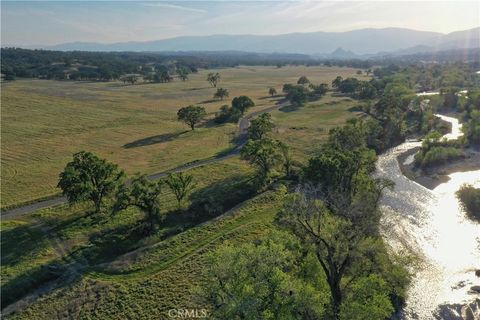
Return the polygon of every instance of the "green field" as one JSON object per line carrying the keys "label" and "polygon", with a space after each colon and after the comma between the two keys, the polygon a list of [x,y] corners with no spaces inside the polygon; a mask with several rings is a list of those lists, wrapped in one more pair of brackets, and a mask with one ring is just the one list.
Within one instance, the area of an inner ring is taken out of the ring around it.
{"label": "green field", "polygon": [[[88,150],[117,163],[130,174],[137,172],[152,173],[166,170],[193,161],[213,156],[231,147],[237,129],[234,124],[213,125],[208,121],[193,132],[188,132],[188,127],[176,121],[176,113],[179,108],[191,104],[204,105],[212,118],[221,105],[229,103],[234,96],[247,95],[253,98],[257,106],[252,111],[273,105],[278,98],[272,99],[267,95],[268,87],[275,86],[280,93],[283,83],[294,83],[301,75],[305,75],[314,83],[330,83],[337,75],[363,77],[356,75],[356,69],[332,67],[240,67],[216,70],[223,76],[218,86],[229,89],[230,97],[224,101],[211,101],[215,90],[205,81],[208,70],[203,70],[196,74],[192,74],[187,82],[176,81],[164,84],[140,84],[131,86],[116,82],[80,82],[37,80],[21,80],[9,83],[2,83],[2,122],[1,131],[2,141],[1,170],[2,180],[1,207],[13,206],[58,193],[56,186],[59,173],[74,152]],[[278,133],[281,137],[287,130],[291,144],[306,133],[290,128],[306,124],[292,122],[299,120],[294,111],[275,114],[282,128]],[[332,105],[334,115],[329,115],[322,111],[317,114],[312,110],[310,116],[330,117],[335,120],[342,112]],[[322,125],[326,128],[335,123],[323,124],[311,118],[305,119],[308,130]]]}
{"label": "green field", "polygon": [[[233,195],[235,190],[244,190],[252,178],[253,170],[247,163],[234,158],[190,170],[196,183],[191,199],[202,199],[207,195],[232,200],[224,205],[225,217],[211,220],[205,216],[193,221],[186,211],[178,213],[173,195],[167,189],[161,194],[162,211],[167,217],[155,234],[146,237],[137,230],[143,216],[137,209],[128,209],[115,216],[89,215],[89,203],[41,210],[15,220],[2,221],[2,259],[1,282],[5,301],[9,304],[28,294],[33,294],[32,302],[7,317],[15,319],[92,318],[110,319],[127,318],[164,319],[169,309],[196,307],[200,305],[195,295],[198,286],[202,285],[205,254],[225,242],[240,243],[258,238],[270,230],[275,216],[282,204],[283,194],[270,191],[244,202]],[[182,132],[187,128],[174,120],[177,106],[207,100],[214,90],[207,87],[203,80],[205,72],[184,83],[138,85],[111,89],[112,83],[75,83],[46,81],[19,81],[3,86],[4,117],[2,129],[4,149],[10,151],[2,154],[2,172],[17,172],[3,181],[3,205],[9,205],[57,192],[54,187],[59,172],[72,153],[82,148],[93,151],[118,163],[129,172],[153,172],[166,169],[197,159],[209,157],[229,147],[236,125],[205,126],[167,141],[134,148],[122,148],[127,143],[160,133]],[[296,159],[302,162],[317,151],[326,138],[330,128],[340,125],[357,114],[351,111],[358,103],[347,98],[328,95],[295,111],[287,107],[271,113],[276,126],[272,136],[289,144]],[[245,94],[252,96],[258,105],[255,110],[272,105],[273,101],[265,96],[267,82],[276,84],[277,88],[284,82],[293,82],[304,73],[314,82],[329,82],[337,75],[354,75],[355,69],[289,67],[280,69],[261,67],[250,68],[220,69],[225,86],[231,90],[230,97]],[[21,114],[29,114],[21,105],[29,101],[37,111],[31,113],[32,125]],[[60,267],[61,276],[58,281],[46,266]],[[163,91],[164,99],[150,100],[145,95]],[[204,104],[210,112],[215,111],[222,102]],[[202,86],[193,98],[188,94],[195,85]],[[228,83],[245,89],[234,94]],[[175,88],[183,92],[177,96],[166,92]],[[19,94],[27,88],[35,88],[35,93]],[[96,95],[94,102],[86,100],[89,95]],[[22,176],[29,182],[18,184]],[[57,113],[60,108],[70,114]],[[47,283],[59,285],[46,288]],[[17,158],[7,155],[17,153]]]}

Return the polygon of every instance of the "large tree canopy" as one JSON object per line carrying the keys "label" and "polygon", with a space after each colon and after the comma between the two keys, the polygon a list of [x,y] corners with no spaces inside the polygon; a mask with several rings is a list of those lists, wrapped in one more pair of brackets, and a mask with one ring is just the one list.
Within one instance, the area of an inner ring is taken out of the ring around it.
{"label": "large tree canopy", "polygon": [[160,197],[162,181],[150,181],[145,174],[134,178],[131,182],[129,186],[123,186],[117,194],[117,198],[114,207],[114,211],[122,210],[132,206],[139,208],[145,215],[149,228],[148,232],[154,232],[156,223],[162,218],[160,211]]}
{"label": "large tree canopy", "polygon": [[123,171],[119,169],[117,165],[100,158],[90,152],[82,151],[73,155],[73,160],[67,164],[64,170],[60,175],[58,187],[60,187],[70,203],[86,200],[90,200],[94,203],[96,212],[99,212],[104,198],[115,190],[122,182],[124,175]]}
{"label": "large tree canopy", "polygon": [[254,165],[258,168],[258,178],[260,179],[260,183],[264,183],[267,182],[274,167],[279,164],[282,159],[282,155],[280,147],[279,142],[275,140],[267,138],[265,138],[258,140],[248,140],[244,147],[242,148],[241,153],[241,158],[248,161]]}
{"label": "large tree canopy", "polygon": [[195,105],[191,105],[189,106],[181,108],[177,113],[178,119],[180,121],[186,122],[185,123],[190,126],[191,130],[195,130],[195,125],[199,122],[206,116],[206,112],[204,107]]}
{"label": "large tree canopy", "polygon": [[298,241],[286,233],[274,232],[256,244],[248,243],[236,247],[224,246],[208,256],[208,268],[206,274],[209,280],[202,291],[202,295],[213,308],[211,318],[216,319],[320,319],[324,317],[324,306],[328,301],[328,297],[321,291],[315,288],[315,281],[308,282],[298,276],[302,271],[307,272],[307,270],[299,270],[300,248]]}
{"label": "large tree canopy", "polygon": [[258,140],[263,138],[267,133],[271,132],[274,127],[274,125],[271,119],[271,115],[268,113],[264,113],[252,120],[248,129],[248,134],[250,139],[254,140]]}
{"label": "large tree canopy", "polygon": [[254,106],[255,106],[255,104],[252,100],[252,99],[246,96],[238,96],[240,97],[235,97],[232,101],[232,108],[236,109],[240,111],[242,115],[246,112],[246,110]]}

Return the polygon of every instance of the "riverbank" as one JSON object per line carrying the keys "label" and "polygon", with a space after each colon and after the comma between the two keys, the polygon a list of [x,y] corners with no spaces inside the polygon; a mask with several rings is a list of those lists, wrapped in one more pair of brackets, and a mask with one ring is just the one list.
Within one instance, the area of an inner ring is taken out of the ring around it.
{"label": "riverbank", "polygon": [[419,184],[431,190],[432,190],[441,184],[449,181],[449,175],[453,173],[480,170],[480,151],[472,149],[465,149],[466,157],[462,159],[456,160],[443,165],[438,165],[428,169],[424,170],[415,167],[413,163],[407,160],[408,159],[419,151],[421,147],[415,147],[399,155],[397,159],[402,174]]}

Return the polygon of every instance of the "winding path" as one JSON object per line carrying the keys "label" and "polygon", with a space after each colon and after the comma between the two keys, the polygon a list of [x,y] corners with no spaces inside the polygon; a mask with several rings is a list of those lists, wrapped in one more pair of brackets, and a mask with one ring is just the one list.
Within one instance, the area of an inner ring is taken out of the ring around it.
{"label": "winding path", "polygon": [[[169,170],[149,175],[149,179],[154,180],[162,178],[171,173],[180,172],[218,162],[231,158],[239,154],[247,139],[247,130],[250,124],[250,119],[261,114],[277,110],[288,105],[288,101],[280,100],[275,105],[249,114],[241,118],[238,124],[238,141],[237,146],[225,154],[202,160],[191,162]],[[6,210],[2,212],[1,216],[2,220],[9,220],[38,210],[61,205],[67,203],[67,198],[63,196],[59,196],[57,197],[36,202],[26,205]]]}

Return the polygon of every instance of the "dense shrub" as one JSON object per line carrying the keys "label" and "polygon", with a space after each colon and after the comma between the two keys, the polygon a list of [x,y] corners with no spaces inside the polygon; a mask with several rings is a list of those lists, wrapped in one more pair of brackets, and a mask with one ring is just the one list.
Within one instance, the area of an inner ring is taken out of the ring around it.
{"label": "dense shrub", "polygon": [[456,192],[456,195],[459,200],[464,211],[473,219],[480,221],[480,188],[475,188],[471,185],[465,184]]}
{"label": "dense shrub", "polygon": [[463,150],[452,147],[444,147],[440,146],[438,147],[434,147],[429,150],[425,153],[418,153],[415,157],[415,163],[423,168],[431,166],[439,165],[447,163],[452,160],[463,158],[466,156]]}
{"label": "dense shrub", "polygon": [[231,107],[227,105],[223,105],[220,109],[215,115],[215,117],[214,121],[219,124],[229,122],[238,122],[242,115],[240,111],[238,109]]}
{"label": "dense shrub", "polygon": [[432,132],[426,136],[423,141],[421,150],[415,155],[415,165],[424,168],[431,166],[444,164],[452,160],[464,158],[466,153],[462,150],[463,142],[459,140],[449,140],[441,139],[442,135],[438,132]]}

